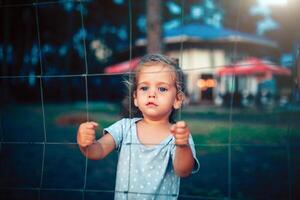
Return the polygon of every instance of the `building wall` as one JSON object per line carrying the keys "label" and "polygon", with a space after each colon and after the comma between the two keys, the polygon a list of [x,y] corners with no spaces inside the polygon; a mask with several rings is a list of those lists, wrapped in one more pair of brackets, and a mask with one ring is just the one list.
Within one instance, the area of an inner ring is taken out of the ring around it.
{"label": "building wall", "polygon": [[[226,64],[225,51],[221,49],[184,49],[182,52],[178,51],[170,51],[166,53],[172,57],[177,58],[183,61],[179,61],[184,72],[186,76],[186,83],[188,96],[191,103],[198,103],[201,99],[201,94],[200,89],[197,85],[197,83],[202,74],[209,74],[214,75],[217,68]],[[213,93],[215,93],[214,91],[213,89]]]}

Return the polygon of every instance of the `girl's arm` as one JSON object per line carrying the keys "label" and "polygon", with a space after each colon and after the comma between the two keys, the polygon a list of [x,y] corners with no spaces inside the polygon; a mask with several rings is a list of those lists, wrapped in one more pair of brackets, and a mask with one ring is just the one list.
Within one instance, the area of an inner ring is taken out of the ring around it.
{"label": "girl's arm", "polygon": [[88,122],[81,124],[78,130],[77,137],[77,142],[81,151],[87,158],[95,160],[103,159],[105,157],[112,151],[115,149],[115,143],[113,138],[110,134],[106,134],[98,140],[96,142],[95,138],[96,132],[95,130],[98,126],[98,124],[94,122]]}
{"label": "girl's arm", "polygon": [[174,169],[176,174],[181,177],[187,177],[192,171],[194,167],[194,163],[195,163],[194,159],[190,146],[186,145],[188,146],[176,146],[176,149],[175,158],[173,162]]}
{"label": "girl's arm", "polygon": [[99,160],[104,158],[115,149],[115,143],[113,138],[110,134],[106,134],[98,140],[96,141],[92,144],[86,147],[82,147],[79,145],[81,152],[88,158],[94,160]]}
{"label": "girl's arm", "polygon": [[189,142],[189,137],[190,133],[189,129],[187,125],[184,121],[179,121],[171,127],[171,131],[173,134],[175,138],[176,148],[175,157],[173,163],[174,169],[176,174],[181,177],[185,177],[189,175],[192,171],[195,163],[191,148],[190,149]]}

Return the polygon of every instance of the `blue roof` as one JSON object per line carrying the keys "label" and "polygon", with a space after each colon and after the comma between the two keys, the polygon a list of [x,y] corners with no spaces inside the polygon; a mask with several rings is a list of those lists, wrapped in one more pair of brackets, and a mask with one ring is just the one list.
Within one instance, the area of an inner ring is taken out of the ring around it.
{"label": "blue roof", "polygon": [[274,47],[278,47],[277,43],[275,41],[259,36],[247,33],[245,33],[229,29],[223,28],[216,28],[211,26],[200,24],[194,23],[193,23],[185,25],[179,27],[167,30],[164,33],[164,38],[168,40],[168,39],[177,38],[183,37],[193,39],[209,41],[241,41]]}

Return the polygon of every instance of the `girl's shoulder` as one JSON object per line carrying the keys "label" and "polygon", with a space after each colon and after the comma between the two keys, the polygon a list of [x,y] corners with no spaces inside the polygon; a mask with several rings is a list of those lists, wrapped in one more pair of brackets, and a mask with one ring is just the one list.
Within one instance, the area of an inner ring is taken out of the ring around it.
{"label": "girl's shoulder", "polygon": [[142,119],[143,118],[123,118],[118,121],[117,122],[125,124],[130,124],[135,123]]}
{"label": "girl's shoulder", "polygon": [[117,126],[121,128],[122,127],[123,129],[127,129],[127,128],[135,126],[136,122],[139,122],[137,121],[141,120],[141,118],[123,118],[117,121],[112,125]]}

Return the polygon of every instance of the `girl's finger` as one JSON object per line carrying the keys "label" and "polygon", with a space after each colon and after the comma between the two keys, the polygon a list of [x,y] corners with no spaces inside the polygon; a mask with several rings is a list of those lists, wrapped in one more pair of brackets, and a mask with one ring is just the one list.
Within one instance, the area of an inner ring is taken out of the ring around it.
{"label": "girl's finger", "polygon": [[95,140],[95,136],[87,135],[86,138],[87,140],[94,141]]}
{"label": "girl's finger", "polygon": [[98,127],[99,126],[98,123],[92,121],[88,123],[92,124],[94,127]]}
{"label": "girl's finger", "polygon": [[91,122],[87,123],[85,127],[89,129],[94,129],[98,127],[98,125],[93,123],[89,123]]}
{"label": "girl's finger", "polygon": [[186,137],[178,136],[175,137],[176,142],[183,140],[186,140]]}
{"label": "girl's finger", "polygon": [[175,133],[176,129],[176,125],[174,123],[170,128],[171,133]]}
{"label": "girl's finger", "polygon": [[179,128],[183,128],[187,127],[187,125],[185,121],[179,121],[176,123],[176,127]]}
{"label": "girl's finger", "polygon": [[182,139],[180,140],[176,140],[176,144],[179,145],[188,145],[188,143],[189,145],[188,140]]}
{"label": "girl's finger", "polygon": [[96,134],[95,130],[91,129],[86,129],[84,133],[87,135],[96,135]]}
{"label": "girl's finger", "polygon": [[175,132],[177,133],[175,134],[184,134],[188,132],[189,131],[185,128],[177,128]]}

